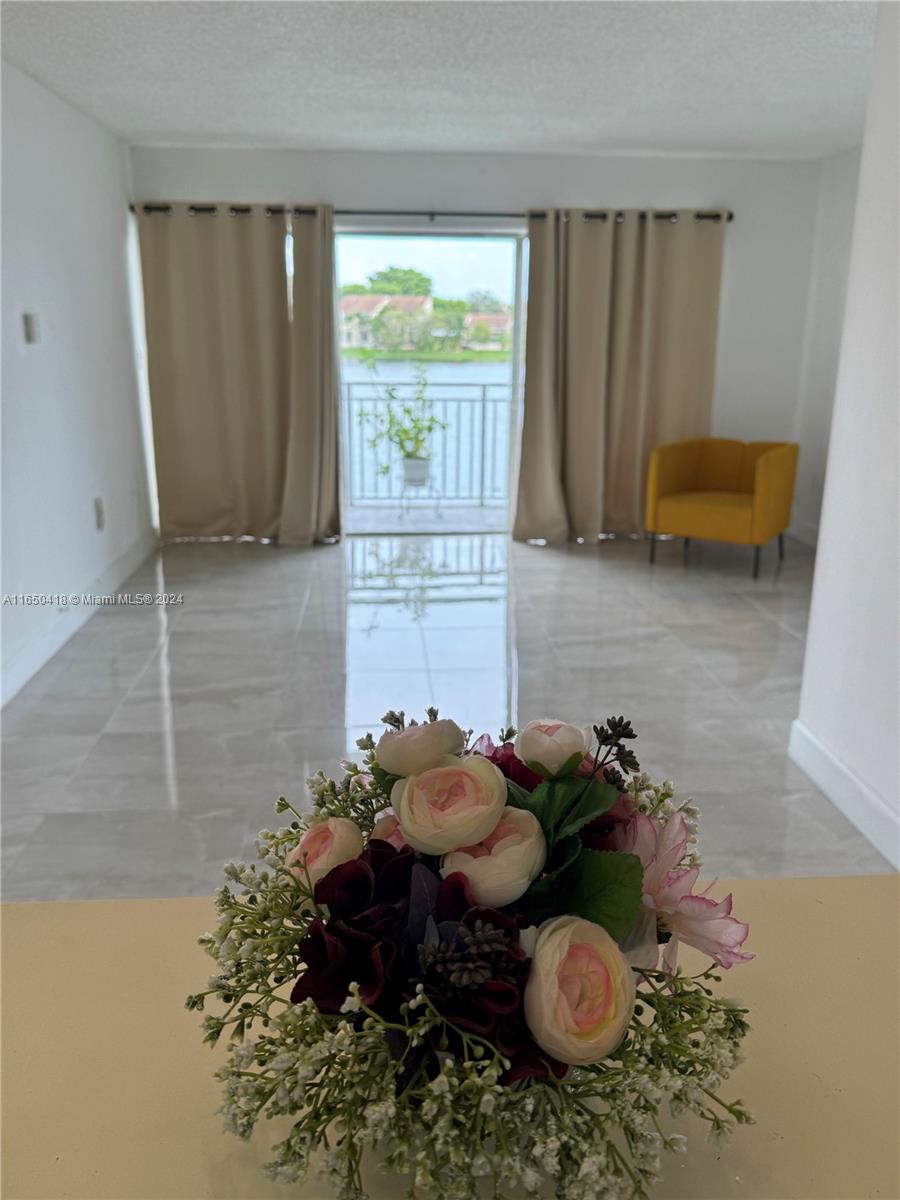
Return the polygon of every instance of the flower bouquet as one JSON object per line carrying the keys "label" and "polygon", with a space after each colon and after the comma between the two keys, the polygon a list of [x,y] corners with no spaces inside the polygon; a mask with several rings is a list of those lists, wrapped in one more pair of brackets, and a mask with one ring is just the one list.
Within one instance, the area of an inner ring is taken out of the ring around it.
{"label": "flower bouquet", "polygon": [[[277,832],[263,831],[257,841],[260,865],[227,865],[228,885],[217,895],[219,926],[200,941],[219,966],[207,989],[187,999],[192,1010],[214,997],[225,1011],[203,1018],[206,1041],[230,1034],[229,1060],[221,1071],[226,1127],[247,1139],[261,1114],[294,1119],[267,1169],[279,1180],[297,1181],[315,1164],[345,1200],[364,1198],[362,1155],[371,1150],[385,1168],[409,1177],[409,1196],[470,1200],[492,1176],[494,1195],[538,1195],[548,1183],[566,1200],[641,1197],[658,1175],[661,1150],[681,1150],[684,1139],[663,1132],[660,1113],[689,1111],[707,1122],[714,1138],[751,1119],[743,1105],[718,1097],[748,1029],[745,1009],[712,993],[715,971],[745,961],[746,926],[731,916],[731,897],[717,901],[697,891],[696,808],[676,801],[670,783],[655,787],[639,770],[630,722],[619,716],[585,730],[556,720],[472,740],[455,723],[430,710],[422,725],[388,712],[384,736],[360,740],[363,762],[345,762],[341,779],[312,778],[314,813],[300,814],[282,798],[276,808],[296,818]],[[690,977],[676,966],[682,941],[709,955],[710,967]]]}

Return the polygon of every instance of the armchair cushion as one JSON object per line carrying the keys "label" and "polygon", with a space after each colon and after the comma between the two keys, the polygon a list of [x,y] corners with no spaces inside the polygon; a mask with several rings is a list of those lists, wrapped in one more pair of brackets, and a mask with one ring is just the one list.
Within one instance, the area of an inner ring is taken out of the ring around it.
{"label": "armchair cushion", "polygon": [[706,538],[743,544],[750,542],[753,510],[753,494],[728,491],[695,491],[674,493],[659,499],[658,508],[659,529],[677,536]]}

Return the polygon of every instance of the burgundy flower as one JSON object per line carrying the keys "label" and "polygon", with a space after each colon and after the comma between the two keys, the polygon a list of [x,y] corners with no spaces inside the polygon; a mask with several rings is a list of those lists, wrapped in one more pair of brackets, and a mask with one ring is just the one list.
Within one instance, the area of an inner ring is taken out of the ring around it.
{"label": "burgundy flower", "polygon": [[306,968],[295,984],[291,994],[291,1002],[298,1003],[311,997],[322,1012],[337,1013],[348,994],[350,982],[360,983],[360,994],[364,1002],[371,1005],[377,1002],[384,987],[385,973],[389,963],[385,962],[385,947],[371,934],[350,928],[340,921],[330,921],[327,927],[319,918],[314,918],[299,948],[299,955]]}
{"label": "burgundy flower", "polygon": [[408,899],[412,869],[417,858],[411,850],[398,851],[387,842],[372,841],[360,857],[335,867],[317,883],[314,894],[317,904],[327,906],[331,915],[346,918],[358,916],[377,902],[395,902]]}
{"label": "burgundy flower", "polygon": [[484,734],[472,745],[472,751],[487,758],[498,767],[505,777],[530,792],[544,781],[542,777],[528,768],[516,755],[512,743],[508,742],[496,745],[488,735]]}
{"label": "burgundy flower", "polygon": [[446,921],[461,921],[467,912],[477,906],[468,878],[461,872],[454,872],[442,880],[437,890],[435,919],[438,923]]}
{"label": "burgundy flower", "polygon": [[[441,943],[420,948],[421,975],[410,984],[423,983],[427,997],[452,1028],[447,1031],[451,1053],[463,1053],[462,1040],[452,1029],[479,1036],[493,1043],[511,1062],[502,1082],[533,1076],[545,1077],[552,1071],[559,1076],[566,1068],[542,1052],[532,1038],[524,1018],[523,993],[531,962],[520,945],[517,922],[503,911],[473,905],[456,922],[444,919],[437,926]],[[444,897],[445,904],[464,899],[462,885],[455,882]]]}
{"label": "burgundy flower", "polygon": [[373,840],[359,858],[337,866],[319,881],[314,892],[316,903],[328,908],[328,923],[315,917],[297,950],[305,969],[291,992],[294,1003],[311,997],[322,1012],[338,1012],[347,995],[351,981],[359,983],[361,997],[366,1004],[387,1016],[395,1016],[409,972],[408,966],[401,967],[408,922],[410,879],[417,858],[411,850],[398,851],[385,841]]}
{"label": "burgundy flower", "polygon": [[580,837],[583,845],[592,850],[614,850],[619,848],[615,836],[618,831],[630,822],[635,812],[635,802],[630,793],[620,793],[614,805],[581,830]]}
{"label": "burgundy flower", "polygon": [[314,890],[314,897],[317,905],[326,906],[332,917],[348,917],[363,911],[372,903],[375,887],[375,875],[371,866],[359,858],[342,864],[334,868],[317,883]]}

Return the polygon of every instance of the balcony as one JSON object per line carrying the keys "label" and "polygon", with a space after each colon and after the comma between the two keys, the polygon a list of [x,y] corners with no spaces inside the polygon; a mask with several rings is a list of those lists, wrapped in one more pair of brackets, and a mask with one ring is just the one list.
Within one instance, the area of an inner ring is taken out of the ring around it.
{"label": "balcony", "polygon": [[[486,380],[484,367],[478,364],[460,364],[460,377],[449,380],[429,379],[428,387],[433,409],[443,426],[430,437],[430,481],[421,487],[404,484],[402,459],[398,451],[382,440],[373,445],[371,429],[364,416],[386,410],[385,388],[395,388],[400,402],[412,398],[416,384],[409,379],[345,380],[342,385],[342,412],[344,459],[344,522],[347,533],[497,532],[507,530],[512,400],[513,387],[508,379]],[[467,366],[479,374],[474,380],[461,378]]]}

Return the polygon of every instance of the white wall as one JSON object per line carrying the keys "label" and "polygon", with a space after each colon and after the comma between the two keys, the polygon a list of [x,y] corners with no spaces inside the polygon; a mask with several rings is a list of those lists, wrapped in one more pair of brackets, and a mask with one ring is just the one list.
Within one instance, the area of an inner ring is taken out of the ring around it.
{"label": "white wall", "polygon": [[809,542],[815,542],[819,523],[844,312],[853,220],[859,173],[859,150],[855,150],[823,159],[816,217],[813,260],[810,278],[807,317],[795,438],[801,445],[792,530]]}
{"label": "white wall", "polygon": [[134,199],[164,201],[328,202],[344,208],[469,210],[514,212],[546,205],[593,205],[733,208],[737,217],[727,230],[713,432],[747,439],[792,439],[795,433],[821,171],[819,162],[712,158],[578,157],[348,153],[253,150],[132,148]]}
{"label": "white wall", "polygon": [[[2,564],[4,593],[105,592],[118,586],[153,547],[141,437],[126,274],[127,153],[111,134],[5,62],[2,76],[3,260]],[[2,610],[3,699],[13,694],[92,613],[86,608],[6,606]],[[22,330],[22,311],[37,313],[41,342],[26,346]],[[94,498],[100,496],[105,506],[106,524],[102,532],[95,527]]]}
{"label": "white wall", "polygon": [[791,755],[888,858],[900,868],[900,789],[898,785],[900,598],[898,583],[898,458],[900,454],[897,341],[898,329],[898,193],[900,5],[881,3],[873,77],[862,156],[843,333],[799,716],[792,729]]}

